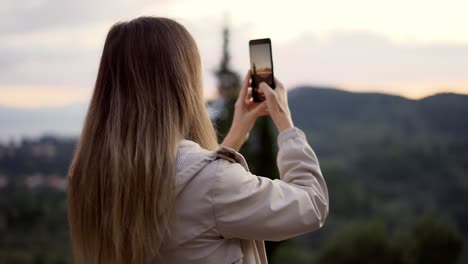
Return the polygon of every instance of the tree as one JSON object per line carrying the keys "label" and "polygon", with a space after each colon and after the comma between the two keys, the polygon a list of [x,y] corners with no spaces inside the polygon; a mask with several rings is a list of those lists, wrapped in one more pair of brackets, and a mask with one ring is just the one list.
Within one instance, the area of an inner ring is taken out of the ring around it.
{"label": "tree", "polygon": [[404,245],[403,251],[405,256],[406,263],[413,264],[426,264],[437,263],[454,264],[458,263],[462,255],[463,247],[463,238],[455,229],[450,226],[437,223],[430,217],[425,217],[417,224],[410,234],[410,238],[407,239],[407,243],[400,243],[400,245]]}
{"label": "tree", "polygon": [[[257,120],[250,134],[249,139],[239,151],[246,159],[252,173],[274,179],[279,175],[276,165],[276,156],[277,148],[272,123],[270,117],[262,117]],[[223,28],[223,53],[219,69],[215,71],[216,76],[218,80],[218,88],[221,98],[217,99],[222,101],[219,103],[210,102],[210,106],[218,105],[220,109],[213,109],[220,113],[213,118],[213,120],[218,133],[218,141],[221,142],[228,132],[232,123],[234,112],[234,105],[239,93],[241,83],[240,78],[238,73],[231,69],[230,64],[229,41],[230,35],[229,27]],[[271,256],[278,243],[274,242],[267,242],[267,256]]]}
{"label": "tree", "polygon": [[388,239],[389,235],[385,225],[382,221],[374,221],[369,223],[363,222],[354,222],[344,227],[336,233],[332,239],[328,241],[318,254],[317,263],[342,264],[363,264],[367,263],[396,264],[401,263],[401,252],[394,248]]}

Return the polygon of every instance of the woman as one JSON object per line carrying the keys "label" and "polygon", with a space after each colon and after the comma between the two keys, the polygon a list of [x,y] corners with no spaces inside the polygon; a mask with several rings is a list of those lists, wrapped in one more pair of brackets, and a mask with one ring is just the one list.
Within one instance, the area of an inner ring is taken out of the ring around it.
{"label": "woman", "polygon": [[[69,173],[68,199],[69,218],[75,263],[267,263],[263,240],[282,240],[318,229],[322,226],[328,213],[328,193],[317,159],[301,131],[294,127],[288,107],[285,88],[277,79],[276,91],[262,83],[259,90],[267,97],[263,103],[252,103],[249,88],[249,73],[245,78],[235,109],[235,114],[231,129],[221,146],[217,144],[215,131],[210,121],[204,104],[200,57],[194,40],[185,28],[176,22],[165,18],[144,17],[117,24],[110,29],[104,47],[94,91],[83,129]],[[237,151],[246,140],[257,117],[269,114],[279,130],[278,142],[279,146],[278,163],[281,180],[272,180],[251,174],[243,157]]]}

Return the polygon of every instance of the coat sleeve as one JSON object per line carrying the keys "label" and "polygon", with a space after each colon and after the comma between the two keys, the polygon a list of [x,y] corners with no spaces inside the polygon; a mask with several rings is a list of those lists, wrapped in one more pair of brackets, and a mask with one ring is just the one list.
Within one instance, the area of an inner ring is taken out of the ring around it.
{"label": "coat sleeve", "polygon": [[280,133],[278,137],[279,152],[277,158],[277,163],[281,180],[272,180],[268,178],[254,175],[248,171],[240,164],[221,159],[217,160],[215,180],[213,184],[212,200],[217,230],[224,238],[237,238],[253,240],[283,240],[315,230],[322,226],[328,214],[329,207],[328,190],[320,169],[316,155],[308,144],[304,133],[297,128],[289,128]]}

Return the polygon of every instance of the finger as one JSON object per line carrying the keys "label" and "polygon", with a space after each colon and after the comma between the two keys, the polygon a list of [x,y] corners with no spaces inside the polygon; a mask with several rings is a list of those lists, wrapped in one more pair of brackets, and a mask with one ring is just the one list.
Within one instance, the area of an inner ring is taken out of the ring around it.
{"label": "finger", "polygon": [[247,92],[246,101],[246,102],[250,102],[252,99],[253,98],[252,94],[252,90],[250,87]]}
{"label": "finger", "polygon": [[264,93],[266,97],[271,96],[274,92],[272,88],[267,84],[265,82],[261,82],[259,85],[259,92]]}
{"label": "finger", "polygon": [[248,92],[247,90],[247,96],[246,96],[244,101],[245,103],[245,104],[249,105],[252,101],[253,103],[253,99],[252,92],[250,89],[252,88],[249,88]]}
{"label": "finger", "polygon": [[250,70],[248,70],[245,76],[240,92],[238,98],[238,100],[244,100],[244,99],[246,96],[247,90],[249,86],[250,76]]}

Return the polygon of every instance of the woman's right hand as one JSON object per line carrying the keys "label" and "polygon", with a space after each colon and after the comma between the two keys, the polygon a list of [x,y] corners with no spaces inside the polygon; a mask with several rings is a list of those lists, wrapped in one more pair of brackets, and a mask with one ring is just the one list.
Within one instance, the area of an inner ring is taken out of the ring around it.
{"label": "woman's right hand", "polygon": [[264,82],[259,84],[259,92],[264,94],[265,100],[267,104],[267,109],[276,126],[280,132],[290,127],[294,127],[290,111],[288,105],[286,88],[284,86],[279,80],[275,78],[276,89],[272,89],[269,85]]}

